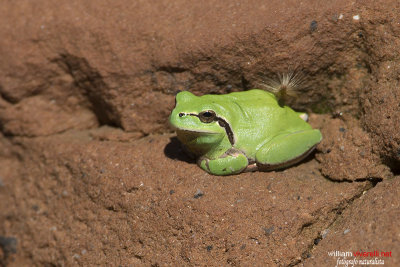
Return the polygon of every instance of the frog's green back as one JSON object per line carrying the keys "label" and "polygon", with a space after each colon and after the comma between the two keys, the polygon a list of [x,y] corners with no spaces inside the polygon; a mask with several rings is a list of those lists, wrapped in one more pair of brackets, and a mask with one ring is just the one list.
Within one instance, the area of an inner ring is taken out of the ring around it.
{"label": "frog's green back", "polygon": [[306,122],[299,117],[299,114],[287,106],[283,107],[279,106],[276,97],[272,93],[257,89],[247,91],[230,93],[226,95],[207,95],[201,96],[202,100],[211,104],[214,106],[213,110],[217,111],[218,116],[222,117],[229,122],[235,136],[235,142],[234,147],[243,150],[249,157],[253,158],[258,148],[270,140],[275,136],[286,132],[288,133],[311,128]]}

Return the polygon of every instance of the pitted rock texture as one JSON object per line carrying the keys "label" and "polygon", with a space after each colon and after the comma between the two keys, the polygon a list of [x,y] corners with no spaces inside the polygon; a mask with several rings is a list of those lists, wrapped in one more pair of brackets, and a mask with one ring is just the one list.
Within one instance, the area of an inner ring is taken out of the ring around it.
{"label": "pitted rock texture", "polygon": [[[310,258],[304,261],[304,266],[327,266],[336,265],[338,259],[343,259],[343,256],[328,256],[328,252],[334,251],[355,253],[359,251],[364,252],[376,252],[377,257],[355,257],[359,260],[371,260],[377,258],[384,261],[384,265],[393,266],[399,266],[400,260],[397,255],[400,242],[399,227],[393,227],[392,221],[396,221],[400,219],[400,201],[399,176],[392,180],[386,180],[364,194],[352,203],[351,207],[345,210],[341,215],[329,229],[329,231],[323,231],[325,234],[319,244],[310,253]],[[354,257],[347,257],[347,259],[354,259]]]}
{"label": "pitted rock texture", "polygon": [[[393,257],[385,259],[385,266],[398,266],[400,252],[398,214],[400,155],[400,66],[399,61],[400,7],[398,1],[331,1],[321,5],[320,1],[184,1],[55,1],[40,1],[3,2],[0,6],[0,176],[0,265],[11,266],[75,265],[148,266],[241,266],[245,265],[318,266],[336,264],[327,255],[328,251],[376,250],[392,252]],[[196,94],[233,92],[255,88],[267,78],[271,78],[295,68],[304,78],[296,99],[289,100],[288,106],[310,113],[311,126],[321,129],[323,140],[314,153],[302,163],[282,171],[246,173],[227,177],[215,177],[204,172],[185,154],[168,125],[168,116],[174,105],[174,94],[180,90],[190,90]]]}

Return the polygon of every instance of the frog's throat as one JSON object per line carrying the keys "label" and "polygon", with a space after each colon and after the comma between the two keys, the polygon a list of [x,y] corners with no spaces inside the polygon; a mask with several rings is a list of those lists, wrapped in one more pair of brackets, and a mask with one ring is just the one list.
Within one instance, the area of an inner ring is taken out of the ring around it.
{"label": "frog's throat", "polygon": [[[228,138],[228,139],[232,146],[233,145],[235,144],[235,138],[231,127],[229,123],[224,119],[220,117],[216,116],[214,120],[215,121],[217,121],[220,126],[224,128]],[[199,117],[199,115],[198,114],[190,113],[187,115]]]}

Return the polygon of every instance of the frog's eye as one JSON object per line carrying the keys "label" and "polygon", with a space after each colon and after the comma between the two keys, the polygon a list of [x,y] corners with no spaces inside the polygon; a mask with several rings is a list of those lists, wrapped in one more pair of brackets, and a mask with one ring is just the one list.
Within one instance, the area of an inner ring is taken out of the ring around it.
{"label": "frog's eye", "polygon": [[211,110],[206,110],[208,111],[204,111],[200,113],[199,114],[198,116],[201,122],[208,123],[209,123],[213,122],[216,118],[216,114],[215,112]]}

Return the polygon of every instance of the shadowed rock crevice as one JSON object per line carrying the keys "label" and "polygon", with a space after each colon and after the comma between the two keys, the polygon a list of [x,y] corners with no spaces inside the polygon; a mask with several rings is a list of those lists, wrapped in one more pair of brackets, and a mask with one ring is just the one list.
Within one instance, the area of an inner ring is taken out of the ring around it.
{"label": "shadowed rock crevice", "polygon": [[381,178],[374,177],[360,178],[353,180],[346,179],[338,180],[332,179],[328,176],[324,176],[324,178],[334,183],[349,183],[370,182],[374,188],[378,183],[383,181],[383,179]]}
{"label": "shadowed rock crevice", "polygon": [[[0,98],[8,104],[12,104],[17,103],[17,101],[11,97],[6,94],[3,90],[3,88],[1,84],[0,85]],[[1,105],[0,107],[1,109]]]}
{"label": "shadowed rock crevice", "polygon": [[53,62],[57,63],[64,71],[72,77],[76,86],[81,89],[83,94],[86,96],[91,105],[90,106],[101,125],[107,125],[121,127],[121,122],[115,106],[111,103],[112,97],[111,90],[103,80],[102,76],[100,74],[95,68],[91,67],[85,58],[81,58],[70,54],[61,54],[59,58],[54,59]]}

